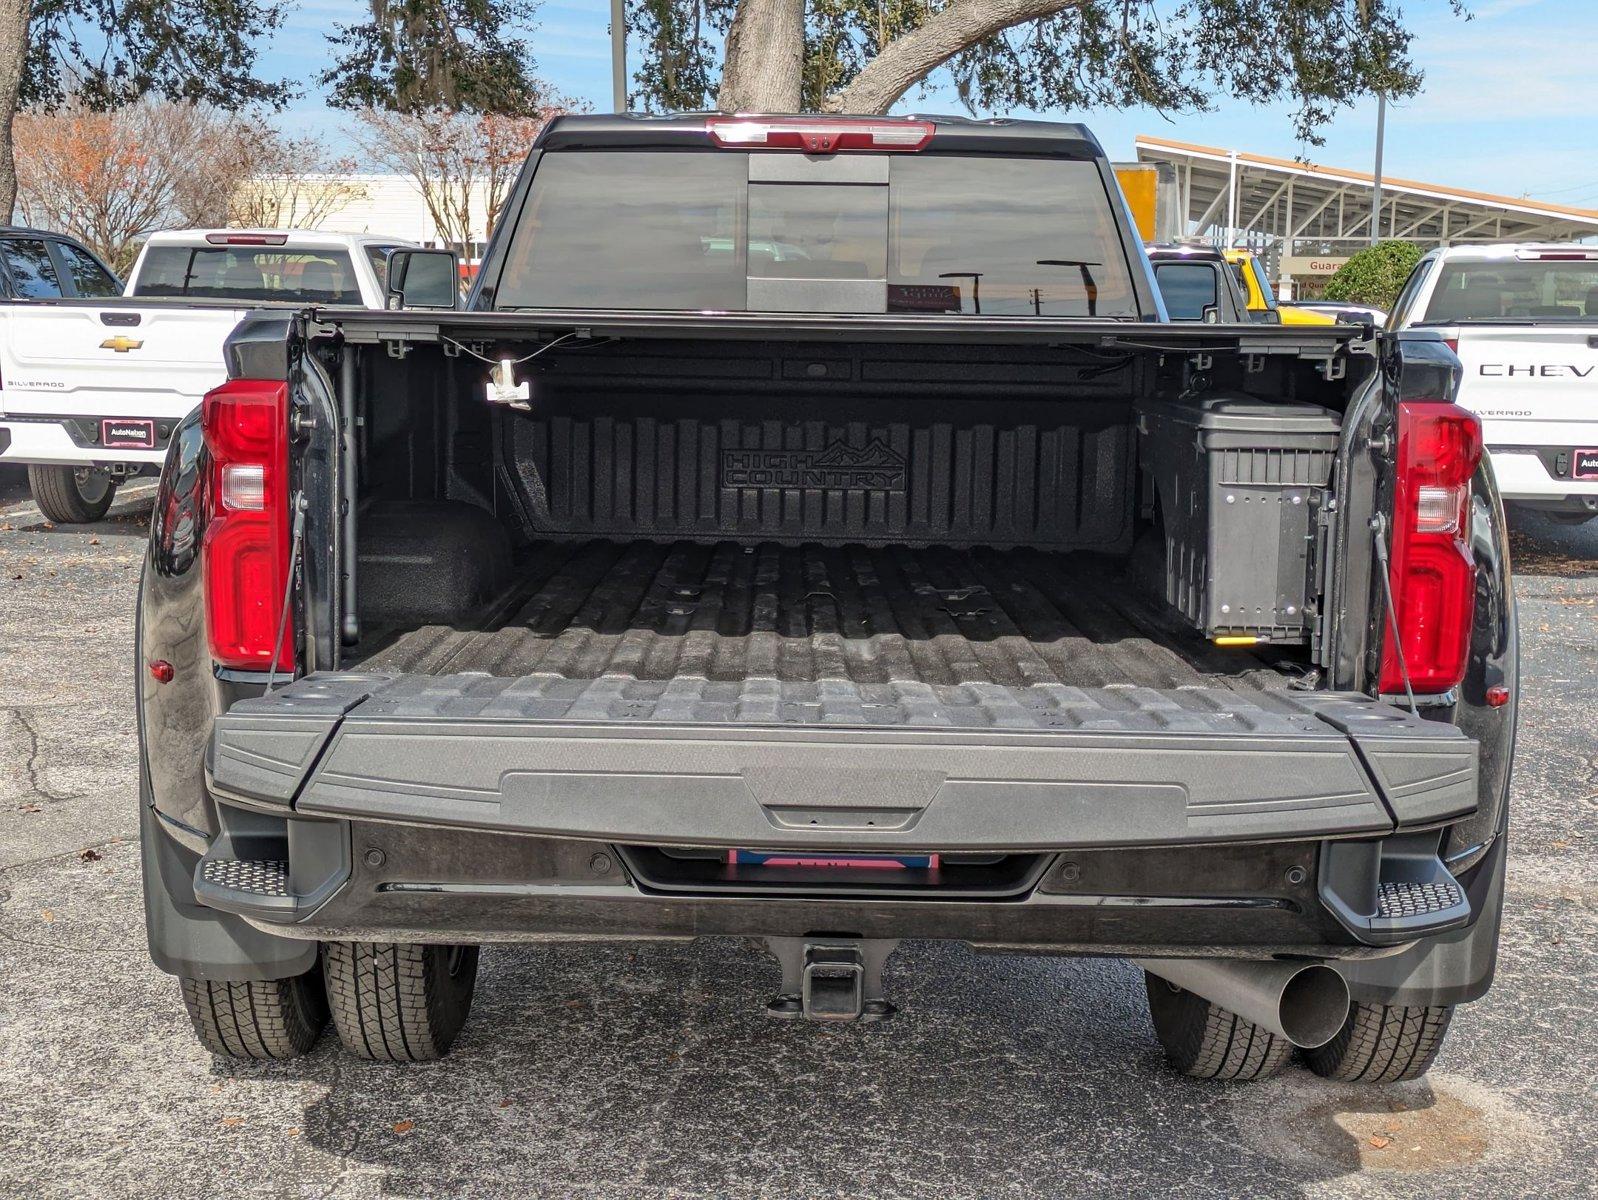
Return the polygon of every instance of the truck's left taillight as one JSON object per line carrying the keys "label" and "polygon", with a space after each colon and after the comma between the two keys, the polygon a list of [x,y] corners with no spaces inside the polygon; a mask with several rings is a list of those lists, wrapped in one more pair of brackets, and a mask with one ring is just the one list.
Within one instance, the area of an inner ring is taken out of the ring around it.
{"label": "truck's left taillight", "polygon": [[[212,658],[221,666],[264,670],[272,667],[291,560],[288,464],[288,401],[286,384],[276,381],[232,380],[209,392],[202,403],[202,430],[210,461],[207,485],[209,515],[203,545],[208,636]],[[288,628],[276,658],[277,671],[292,672],[294,665],[292,628]]]}
{"label": "truck's left taillight", "polygon": [[[1404,401],[1398,405],[1396,471],[1390,574],[1398,638],[1389,626],[1384,642],[1379,688],[1385,694],[1403,694],[1406,674],[1415,694],[1441,694],[1461,683],[1467,664],[1475,594],[1475,566],[1470,541],[1471,481],[1484,450],[1478,417],[1455,404],[1438,401]],[[1402,663],[1396,650],[1402,645]]]}

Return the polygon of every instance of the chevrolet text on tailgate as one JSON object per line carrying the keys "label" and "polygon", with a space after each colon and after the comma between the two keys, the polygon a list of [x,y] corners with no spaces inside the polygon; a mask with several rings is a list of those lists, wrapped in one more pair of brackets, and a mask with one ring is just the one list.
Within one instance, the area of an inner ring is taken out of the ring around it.
{"label": "chevrolet text on tailgate", "polygon": [[229,378],[173,433],[139,602],[142,827],[150,953],[180,983],[198,1038],[216,1054],[283,1058],[309,1049],[329,1015],[350,1052],[379,1060],[445,1054],[467,1018],[481,943],[596,938],[760,937],[774,957],[772,1016],[848,1022],[891,1015],[882,967],[902,938],[942,938],[1018,954],[1125,955],[1144,971],[1154,1032],[1176,1069],[1207,1078],[1259,1079],[1302,1049],[1310,1069],[1335,1079],[1394,1080],[1425,1072],[1457,1006],[1484,995],[1493,972],[1502,899],[1517,657],[1502,512],[1476,417],[1453,404],[1459,361],[1435,333],[1372,337],[1368,328],[1169,321],[1102,151],[1081,126],[1007,120],[588,116],[554,119],[531,150],[464,311],[455,308],[448,252],[396,250],[387,312],[308,310],[253,315],[228,339]]}

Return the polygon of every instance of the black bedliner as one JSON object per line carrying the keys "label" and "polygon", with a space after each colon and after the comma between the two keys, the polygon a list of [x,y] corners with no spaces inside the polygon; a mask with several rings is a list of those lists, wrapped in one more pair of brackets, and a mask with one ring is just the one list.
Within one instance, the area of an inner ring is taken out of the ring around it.
{"label": "black bedliner", "polygon": [[1119,563],[1103,557],[1021,550],[799,545],[594,540],[545,544],[529,557],[522,588],[504,620],[482,630],[433,625],[370,638],[362,669],[432,675],[475,671],[506,678],[543,673],[577,681],[617,675],[651,682],[691,676],[720,682],[767,678],[787,682],[990,684],[1011,688],[1049,684],[1093,688],[1116,685],[1162,689],[1189,687],[1255,688],[1287,682],[1273,664],[1244,650],[1216,648],[1178,624],[1173,615],[1144,596]]}

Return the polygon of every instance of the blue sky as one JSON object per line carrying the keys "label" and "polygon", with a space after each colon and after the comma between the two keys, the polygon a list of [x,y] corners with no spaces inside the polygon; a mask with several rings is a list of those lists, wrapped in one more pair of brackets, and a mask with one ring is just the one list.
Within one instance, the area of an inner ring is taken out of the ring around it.
{"label": "blue sky", "polygon": [[[1598,4],[1588,0],[1466,0],[1475,17],[1467,22],[1452,16],[1446,0],[1409,0],[1404,9],[1417,36],[1412,51],[1428,77],[1422,95],[1389,109],[1386,172],[1400,177],[1598,208]],[[1130,157],[1133,137],[1140,133],[1287,157],[1306,153],[1294,140],[1289,105],[1260,107],[1221,98],[1212,112],[1162,115],[1148,110],[1050,112],[1036,115],[1086,121],[1114,157]],[[541,74],[561,91],[588,101],[597,109],[609,108],[608,0],[546,0],[530,37]],[[302,0],[284,32],[263,50],[262,72],[307,82],[331,57],[322,33],[338,20],[355,20],[367,7],[361,0]],[[1374,148],[1375,102],[1342,112],[1325,131],[1326,145],[1304,154],[1313,161],[1368,170]],[[336,139],[343,119],[312,92],[291,107],[286,123]],[[903,110],[960,111],[952,92],[935,82],[928,96],[910,95]]]}

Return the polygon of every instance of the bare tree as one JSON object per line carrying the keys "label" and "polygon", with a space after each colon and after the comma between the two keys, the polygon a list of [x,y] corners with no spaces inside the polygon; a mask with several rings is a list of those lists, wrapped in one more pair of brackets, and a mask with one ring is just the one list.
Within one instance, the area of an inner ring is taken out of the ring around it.
{"label": "bare tree", "polygon": [[263,123],[241,158],[238,184],[230,193],[227,205],[227,223],[237,227],[315,229],[331,216],[368,195],[366,186],[349,178],[359,165],[351,157],[334,157],[320,139],[309,136],[287,138]]}
{"label": "bare tree", "polygon": [[314,224],[360,195],[363,189],[343,178],[355,164],[332,158],[315,138],[286,138],[261,116],[231,114],[201,105],[150,100],[103,112],[73,97],[52,112],[22,112],[15,121],[20,211],[27,222],[73,234],[123,273],[133,262],[139,242],[154,230],[187,226]]}
{"label": "bare tree", "polygon": [[234,112],[259,105],[279,107],[297,93],[289,84],[256,78],[257,44],[280,28],[291,6],[283,0],[0,0],[0,223],[11,218],[18,179],[11,133],[18,110],[51,111],[68,102],[105,112],[149,98],[208,105]]}
{"label": "bare tree", "polygon": [[376,166],[408,178],[419,191],[441,239],[452,245],[467,249],[479,231],[491,232],[508,187],[544,122],[561,109],[552,107],[537,116],[523,117],[470,113],[438,108],[409,113],[375,109],[361,110],[354,132],[355,139]]}
{"label": "bare tree", "polygon": [[189,223],[202,203],[220,187],[224,196],[231,183],[218,160],[218,147],[226,144],[232,119],[193,105],[151,100],[111,111],[95,111],[73,98],[52,113],[19,113],[15,122],[19,206],[26,222],[65,231],[91,247],[119,271],[125,271],[135,257],[138,241],[155,229]]}

